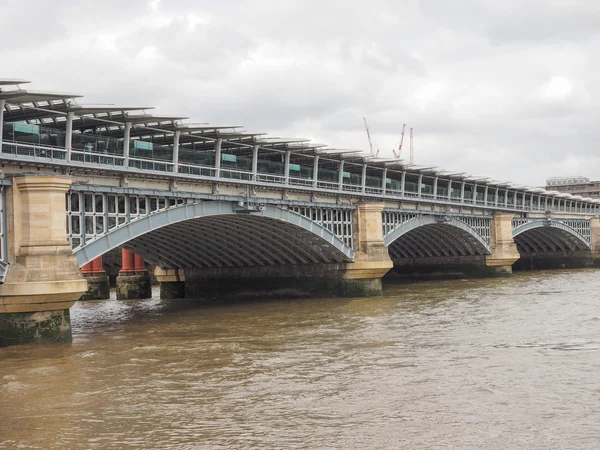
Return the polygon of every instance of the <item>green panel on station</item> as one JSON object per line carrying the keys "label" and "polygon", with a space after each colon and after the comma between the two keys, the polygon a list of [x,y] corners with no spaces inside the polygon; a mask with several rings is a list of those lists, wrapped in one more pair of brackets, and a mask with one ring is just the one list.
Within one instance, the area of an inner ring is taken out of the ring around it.
{"label": "green panel on station", "polygon": [[386,178],[386,184],[392,184],[392,179],[390,178]]}
{"label": "green panel on station", "polygon": [[344,170],[343,174],[343,178],[351,178],[351,174],[349,172],[345,172]]}
{"label": "green panel on station", "polygon": [[153,143],[139,140],[134,140],[134,147],[135,149],[146,150],[153,150]]}
{"label": "green panel on station", "polygon": [[14,132],[19,132],[39,135],[40,133],[39,127],[40,126],[23,123],[14,123]]}
{"label": "green panel on station", "polygon": [[298,164],[290,164],[289,166],[289,170],[292,171],[298,171],[298,173],[301,169],[300,165]]}
{"label": "green panel on station", "polygon": [[222,154],[221,157],[222,161],[231,162],[236,162],[237,160],[237,159],[236,155],[228,154]]}

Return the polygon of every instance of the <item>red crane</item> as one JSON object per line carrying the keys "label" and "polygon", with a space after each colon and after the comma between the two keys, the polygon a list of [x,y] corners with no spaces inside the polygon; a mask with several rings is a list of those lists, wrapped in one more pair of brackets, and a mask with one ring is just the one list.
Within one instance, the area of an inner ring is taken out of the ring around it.
{"label": "red crane", "polygon": [[363,117],[364,122],[368,138],[370,149],[370,153],[372,157],[377,157],[379,152],[379,148],[374,154],[372,142],[370,134],[370,131],[367,123],[366,118]]}
{"label": "red crane", "polygon": [[403,124],[403,130],[402,128],[401,139],[398,147],[398,151],[397,154],[395,149],[393,149],[393,153],[395,158],[400,159],[403,142],[404,137],[405,129],[406,124]]}

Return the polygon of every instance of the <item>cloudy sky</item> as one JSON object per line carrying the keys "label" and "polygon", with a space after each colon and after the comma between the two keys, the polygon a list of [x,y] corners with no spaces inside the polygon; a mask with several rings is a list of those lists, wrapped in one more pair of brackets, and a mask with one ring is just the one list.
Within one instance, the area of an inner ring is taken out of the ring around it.
{"label": "cloudy sky", "polygon": [[367,117],[380,156],[391,156],[404,123],[415,130],[415,163],[485,175],[501,180],[540,185],[548,176],[581,175],[600,180],[600,3],[596,0],[397,0],[393,1],[273,0],[134,0],[72,1],[1,0],[0,5],[0,78],[15,77],[33,80],[32,88],[85,94],[84,103],[128,103],[157,106],[160,112],[190,116],[194,121],[242,124],[250,131],[267,131],[271,136],[304,137],[338,148],[369,149],[362,117]]}

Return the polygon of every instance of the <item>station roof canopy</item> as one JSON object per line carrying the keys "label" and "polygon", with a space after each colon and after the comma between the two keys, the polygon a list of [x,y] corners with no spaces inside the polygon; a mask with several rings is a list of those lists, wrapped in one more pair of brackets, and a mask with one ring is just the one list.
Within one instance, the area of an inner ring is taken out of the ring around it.
{"label": "station roof canopy", "polygon": [[22,79],[21,79],[0,78],[0,86],[13,86],[17,85],[30,83],[30,81]]}
{"label": "station roof canopy", "polygon": [[222,139],[222,147],[230,153],[247,154],[255,146],[261,148],[267,158],[279,159],[282,153],[290,151],[295,158],[308,158],[319,156],[323,164],[332,165],[341,160],[347,162],[348,170],[355,172],[359,171],[358,165],[368,164],[368,168],[402,170],[442,177],[452,180],[459,180],[538,193],[546,193],[564,198],[572,198],[571,194],[561,193],[496,181],[486,177],[470,175],[466,173],[442,170],[436,167],[414,165],[402,159],[376,157],[362,150],[329,148],[326,144],[317,143],[305,138],[270,137],[265,133],[245,130],[243,126],[234,124],[192,123],[185,122],[189,117],[181,115],[152,114],[153,106],[130,104],[119,105],[78,103],[79,94],[25,89],[19,87],[30,81],[14,78],[0,78],[0,100],[5,100],[3,121],[8,123],[23,122],[66,131],[69,113],[73,115],[72,127],[74,132],[124,139],[127,123],[131,123],[130,138],[148,140],[155,145],[174,146],[174,134],[179,135],[179,145],[187,151],[214,151],[217,139]]}
{"label": "station roof canopy", "polygon": [[58,100],[61,101],[82,97],[81,95],[66,93],[50,92],[18,89],[16,90],[11,90],[7,91],[3,90],[0,93],[0,99],[5,99],[7,104],[20,105],[31,103],[50,102]]}

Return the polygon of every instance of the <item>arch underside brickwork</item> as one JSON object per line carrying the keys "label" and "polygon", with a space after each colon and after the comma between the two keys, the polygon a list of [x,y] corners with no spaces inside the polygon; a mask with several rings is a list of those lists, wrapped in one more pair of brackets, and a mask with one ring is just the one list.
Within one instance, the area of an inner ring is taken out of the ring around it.
{"label": "arch underside brickwork", "polygon": [[289,264],[311,264],[349,262],[353,260],[353,250],[332,233],[318,224],[294,212],[267,205],[264,211],[256,212],[239,211],[232,202],[202,202],[171,209],[134,221],[91,242],[75,251],[80,266],[111,249],[120,246],[128,249],[143,257],[147,262],[165,268],[205,268],[265,266]]}
{"label": "arch underside brickwork", "polygon": [[569,252],[590,250],[591,244],[587,242],[583,236],[565,226],[534,224],[528,224],[528,226],[522,226],[513,230],[513,236],[519,253],[524,254],[551,252]]}
{"label": "arch underside brickwork", "polygon": [[386,236],[385,242],[389,249],[390,257],[394,260],[409,258],[428,258],[472,256],[490,254],[491,250],[488,242],[473,229],[464,223],[456,219],[439,221],[432,217],[419,217],[408,221]]}

